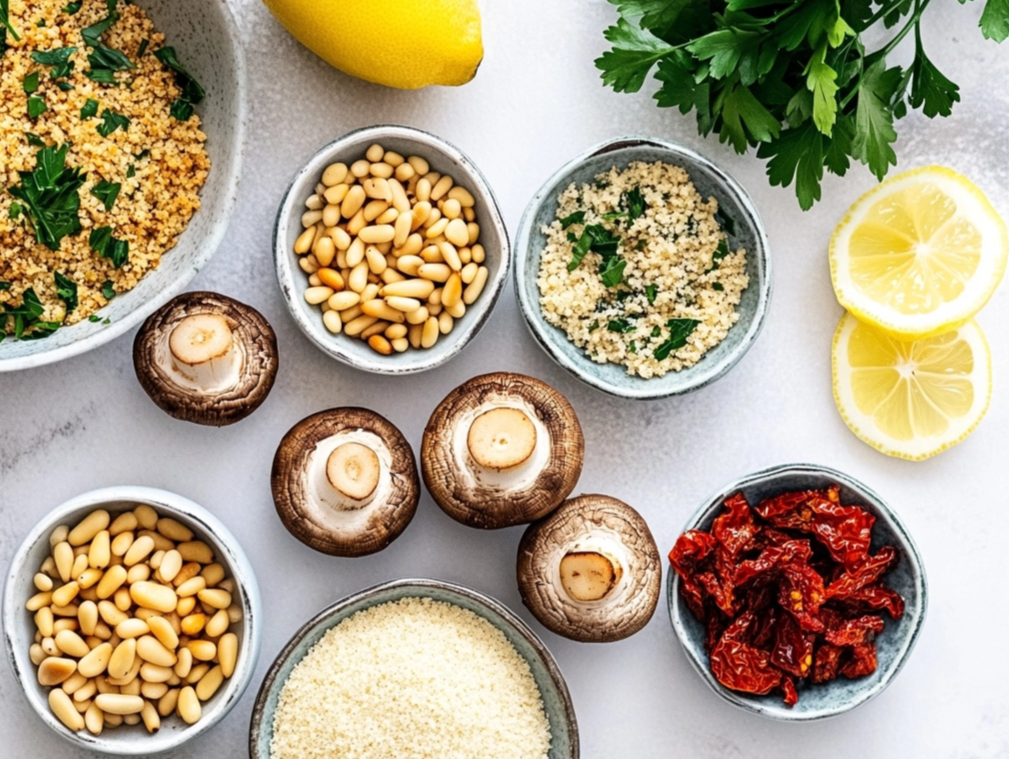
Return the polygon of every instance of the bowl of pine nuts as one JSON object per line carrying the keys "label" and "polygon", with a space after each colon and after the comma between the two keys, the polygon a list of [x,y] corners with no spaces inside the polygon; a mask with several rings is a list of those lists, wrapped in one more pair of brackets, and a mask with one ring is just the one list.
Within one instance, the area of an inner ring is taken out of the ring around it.
{"label": "bowl of pine nuts", "polygon": [[253,677],[261,641],[261,600],[253,568],[228,528],[204,508],[181,496],[158,489],[123,486],[94,491],[79,496],[54,509],[33,528],[12,560],[3,595],[3,629],[9,663],[29,703],[49,727],[76,746],[109,755],[146,756],[174,749],[214,726],[236,705]]}
{"label": "bowl of pine nuts", "polygon": [[295,323],[316,346],[339,361],[366,371],[392,375],[417,373],[441,365],[459,353],[486,324],[507,278],[511,259],[507,232],[495,198],[482,173],[465,154],[440,138],[417,129],[400,126],[377,126],[352,131],[320,150],[296,176],[281,205],[273,235],[278,280]]}

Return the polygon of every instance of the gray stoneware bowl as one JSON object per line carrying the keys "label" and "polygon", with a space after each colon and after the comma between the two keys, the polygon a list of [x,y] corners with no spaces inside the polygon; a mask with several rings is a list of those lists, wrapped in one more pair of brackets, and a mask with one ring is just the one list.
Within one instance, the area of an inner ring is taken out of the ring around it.
{"label": "gray stoneware bowl", "polygon": [[[680,395],[699,389],[724,376],[742,357],[755,341],[762,327],[768,309],[772,286],[768,239],[755,205],[744,189],[726,172],[698,153],[670,142],[650,137],[624,137],[608,141],[590,149],[561,167],[540,189],[526,207],[515,242],[516,273],[515,284],[519,303],[527,325],[538,344],[559,364],[580,380],[612,396],[644,400]],[[719,205],[735,222],[735,234],[729,236],[732,249],[743,247],[747,250],[747,273],[751,281],[737,309],[741,317],[723,342],[707,353],[698,364],[688,369],[649,379],[628,375],[621,365],[596,363],[570,341],[564,332],[546,321],[539,306],[538,270],[546,239],[542,229],[556,219],[559,195],[572,183],[591,183],[596,176],[614,167],[625,168],[633,161],[663,162],[685,168],[702,197],[715,197]]]}
{"label": "gray stoneware bowl", "polygon": [[499,629],[527,662],[540,691],[551,731],[551,745],[549,759],[578,759],[580,754],[578,729],[574,710],[566,684],[556,663],[544,644],[524,622],[498,601],[464,586],[431,579],[403,579],[372,587],[347,597],[320,612],[300,629],[275,659],[261,687],[254,706],[251,723],[249,749],[250,759],[269,759],[274,717],[283,687],[295,667],[326,632],[359,611],[405,598],[420,597],[451,603],[475,613]]}
{"label": "gray stoneware bowl", "polygon": [[903,596],[906,605],[904,615],[895,622],[884,611],[885,629],[877,638],[878,666],[876,671],[867,677],[851,680],[841,677],[828,683],[800,686],[798,703],[791,708],[785,706],[779,692],[760,697],[738,693],[725,688],[713,676],[703,644],[704,628],[686,606],[679,593],[680,581],[675,571],[668,570],[667,597],[672,624],[690,663],[709,687],[730,704],[772,719],[797,722],[825,719],[852,710],[877,696],[894,680],[909,657],[925,619],[928,598],[925,571],[917,547],[901,521],[880,496],[854,478],[830,468],[809,464],[796,464],[776,467],[749,475],[727,485],[702,504],[682,530],[709,530],[715,517],[721,513],[724,500],[741,491],[752,505],[765,498],[796,490],[823,489],[835,484],[840,486],[842,503],[862,506],[876,516],[872,537],[872,552],[885,545],[893,545],[900,554],[900,562],[884,579],[885,584]]}
{"label": "gray stoneware bowl", "polygon": [[[427,132],[406,126],[382,125],[355,130],[344,135],[318,151],[296,175],[280,206],[274,232],[274,252],[277,277],[288,308],[298,327],[324,353],[357,369],[380,374],[401,375],[417,373],[440,366],[460,353],[483,327],[490,316],[507,279],[511,258],[507,231],[494,195],[484,176],[468,156],[451,144]],[[331,334],[323,325],[321,309],[306,302],[303,296],[309,279],[298,265],[298,257],[293,251],[295,241],[303,230],[300,219],[305,210],[304,201],[313,194],[325,168],[335,162],[351,163],[364,157],[367,148],[375,143],[406,156],[417,155],[426,159],[434,172],[450,174],[475,196],[477,220],[481,228],[480,241],[485,248],[489,279],[481,296],[468,310],[449,335],[441,335],[433,348],[381,356],[360,339]]]}
{"label": "gray stoneware bowl", "polygon": [[[3,596],[3,632],[7,659],[26,699],[44,723],[63,738],[81,749],[108,755],[144,757],[177,748],[210,729],[224,718],[240,700],[254,675],[261,644],[261,598],[253,568],[237,541],[224,524],[204,508],[186,498],[164,490],[134,486],[119,486],[89,492],[78,496],[55,508],[34,526],[14,556],[6,580]],[[236,588],[233,597],[243,610],[243,620],[230,628],[239,636],[239,652],[235,673],[203,707],[202,719],[190,727],[175,715],[163,719],[161,729],[155,734],[148,734],[142,725],[105,730],[99,737],[84,730],[74,734],[58,720],[48,707],[47,689],[39,685],[36,678],[37,669],[29,660],[29,650],[35,635],[33,615],[25,609],[26,600],[36,593],[32,578],[49,552],[49,535],[59,525],[73,526],[94,509],[105,508],[115,518],[116,513],[132,509],[140,504],[147,504],[187,526],[213,549],[216,561],[224,565],[228,577],[234,578]]]}
{"label": "gray stoneware bowl", "polygon": [[216,0],[136,0],[149,13],[159,31],[166,34],[167,44],[175,47],[181,60],[205,88],[208,96],[196,109],[208,138],[207,149],[212,166],[206,183],[200,194],[201,206],[174,248],[166,253],[157,269],[147,274],[134,290],[117,297],[98,314],[111,323],[83,321],[37,341],[0,341],[0,372],[27,369],[60,361],[92,350],[131,330],[185,287],[214,254],[225,235],[236,201],[242,161],[244,156],[247,115],[247,93],[245,59],[239,31],[227,3]]}

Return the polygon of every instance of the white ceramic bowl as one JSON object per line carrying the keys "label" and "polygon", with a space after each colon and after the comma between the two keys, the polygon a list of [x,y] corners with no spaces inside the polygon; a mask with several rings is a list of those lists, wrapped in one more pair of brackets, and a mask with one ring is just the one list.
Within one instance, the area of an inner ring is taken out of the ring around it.
{"label": "white ceramic bowl", "polygon": [[[119,756],[148,756],[176,748],[208,730],[224,718],[238,702],[250,683],[256,667],[261,644],[261,598],[253,569],[244,552],[230,531],[207,510],[186,498],[163,490],[133,486],[122,486],[93,491],[73,498],[52,511],[33,527],[12,560],[4,588],[3,601],[3,631],[7,658],[27,700],[46,725],[77,747],[100,753]],[[95,736],[85,731],[73,733],[58,720],[48,706],[48,689],[39,685],[36,676],[37,669],[29,659],[29,650],[35,635],[33,615],[25,609],[26,600],[36,593],[32,578],[49,552],[49,536],[55,527],[62,524],[73,526],[94,509],[103,508],[113,514],[131,509],[140,504],[149,504],[164,516],[170,516],[188,527],[214,550],[216,561],[223,565],[237,587],[233,596],[243,610],[243,620],[230,628],[239,636],[239,653],[235,673],[203,707],[203,717],[190,727],[174,715],[163,720],[160,731],[150,736],[141,726],[116,728]]]}
{"label": "white ceramic bowl", "polygon": [[[385,125],[354,130],[318,151],[297,174],[282,201],[274,232],[275,263],[278,280],[289,310],[299,328],[322,351],[341,362],[368,372],[395,375],[418,373],[441,365],[460,353],[487,322],[507,279],[511,258],[507,231],[494,195],[485,178],[472,161],[456,147],[429,133],[410,127]],[[321,308],[307,303],[303,297],[309,278],[299,267],[293,247],[303,229],[301,223],[305,200],[313,194],[325,168],[335,162],[351,163],[364,157],[367,148],[375,143],[406,156],[417,155],[427,160],[433,171],[450,174],[475,196],[477,221],[481,227],[480,243],[485,248],[489,279],[481,296],[456,323],[451,334],[440,336],[434,348],[381,356],[361,340],[331,333],[324,327]]]}
{"label": "white ceramic bowl", "polygon": [[153,18],[156,28],[167,36],[167,44],[176,47],[180,59],[206,89],[207,97],[196,109],[208,138],[207,149],[212,165],[206,184],[200,194],[202,206],[176,244],[164,257],[159,267],[144,277],[135,289],[114,299],[98,314],[111,323],[85,321],[57,331],[48,338],[29,341],[4,340],[0,345],[0,372],[27,369],[60,361],[92,350],[131,330],[184,288],[216,251],[226,231],[237,197],[239,178],[244,151],[247,115],[245,62],[239,31],[227,3],[216,0],[135,0]]}

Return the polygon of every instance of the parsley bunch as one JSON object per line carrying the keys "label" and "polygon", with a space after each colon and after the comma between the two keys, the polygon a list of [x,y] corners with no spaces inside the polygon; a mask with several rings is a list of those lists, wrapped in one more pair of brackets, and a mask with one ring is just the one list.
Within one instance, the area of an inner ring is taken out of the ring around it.
{"label": "parsley bunch", "polygon": [[[914,107],[930,118],[950,115],[954,103],[960,100],[959,88],[925,55],[919,21],[932,0],[612,0],[622,17],[604,33],[613,47],[595,61],[605,83],[619,92],[638,92],[652,69],[661,85],[655,96],[659,107],[677,107],[684,115],[694,110],[700,134],[716,133],[740,154],[753,146],[766,162],[770,184],[786,187],[794,181],[800,206],[807,211],[820,197],[824,169],[842,177],[856,159],[881,180],[896,162],[894,122]],[[1000,42],[1009,37],[1009,0],[987,0],[980,22],[983,37]],[[886,57],[907,37],[913,37],[914,57],[910,67],[887,66]],[[863,37],[887,38],[877,49],[868,50]]]}

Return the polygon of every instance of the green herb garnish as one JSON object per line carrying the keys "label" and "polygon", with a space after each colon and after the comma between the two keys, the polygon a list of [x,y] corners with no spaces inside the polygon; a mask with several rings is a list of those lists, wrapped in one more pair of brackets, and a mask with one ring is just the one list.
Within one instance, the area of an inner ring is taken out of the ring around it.
{"label": "green herb garnish", "polygon": [[23,206],[16,202],[12,202],[9,208],[8,217],[13,220],[17,220],[21,216],[23,212]]}
{"label": "green herb garnish", "polygon": [[68,15],[74,15],[80,11],[83,4],[82,0],[77,0],[69,3],[63,7],[62,12]]}
{"label": "green herb garnish", "polygon": [[560,220],[562,229],[566,229],[575,224],[580,224],[584,223],[586,213],[583,209],[575,212]]}
{"label": "green herb garnish", "polygon": [[104,84],[116,84],[117,82],[114,72],[108,69],[92,69],[85,72],[85,76],[97,83]]}
{"label": "green herb garnish", "polygon": [[588,329],[589,333],[593,332],[600,327],[600,324],[598,320],[594,320],[593,322],[589,324]]}
{"label": "green herb garnish", "polygon": [[81,33],[85,42],[89,47],[98,48],[101,44],[100,40],[101,36],[117,22],[119,18],[118,13],[113,10],[103,19],[90,26],[83,29]]}
{"label": "green herb garnish", "polygon": [[88,318],[88,321],[92,323],[96,323],[101,321],[102,319],[103,318],[95,314],[91,314]]}
{"label": "green herb garnish", "polygon": [[32,147],[42,148],[46,147],[45,142],[37,135],[26,131],[25,135],[28,142]]}
{"label": "green herb garnish", "polygon": [[628,353],[633,354],[637,354],[637,346],[635,341],[631,341],[628,346]]}
{"label": "green herb garnish", "polygon": [[116,296],[116,292],[114,288],[111,280],[106,280],[101,287],[101,291],[104,298],[108,301],[112,299]]}
{"label": "green herb garnish", "polygon": [[645,287],[646,298],[649,304],[654,304],[658,293],[658,287],[654,284],[650,284]]}
{"label": "green herb garnish", "polygon": [[[604,83],[619,92],[638,92],[653,69],[660,86],[655,96],[658,106],[695,114],[700,135],[716,134],[740,153],[755,147],[759,158],[766,160],[770,184],[785,187],[793,183],[800,206],[808,210],[821,196],[821,183],[825,170],[843,177],[854,160],[863,163],[880,180],[897,161],[893,146],[897,138],[895,122],[911,109],[921,109],[926,117],[948,116],[961,97],[958,86],[941,73],[924,52],[921,22],[930,0],[612,0],[622,17],[604,33],[613,47],[596,60]],[[987,0],[979,21],[983,36],[1001,43],[1009,36],[1009,1]],[[888,66],[887,59],[910,36],[914,41],[910,66]]]}
{"label": "green herb garnish", "polygon": [[14,323],[14,335],[16,339],[39,339],[47,337],[59,328],[60,323],[43,321],[41,317],[44,312],[44,307],[33,288],[28,288],[23,292],[21,305],[15,306],[5,304],[0,315],[0,331],[6,330],[12,318]]}
{"label": "green herb garnish", "polygon": [[20,37],[17,32],[13,27],[9,19],[9,0],[0,0],[0,56],[2,56],[8,47],[7,36],[8,32],[15,41],[20,41]]}
{"label": "green herb garnish", "polygon": [[656,338],[661,336],[661,328],[657,326],[656,326],[652,328],[651,335],[649,335],[653,338]]}
{"label": "green herb garnish", "polygon": [[82,230],[78,214],[80,205],[79,190],[86,180],[79,167],[66,168],[67,144],[59,148],[47,147],[40,149],[37,154],[37,168],[32,172],[19,172],[22,184],[9,188],[9,192],[24,203],[25,213],[33,225],[37,240],[52,250],[58,250],[62,239]]}
{"label": "green herb garnish", "polygon": [[89,238],[89,246],[101,257],[110,259],[115,268],[121,268],[128,260],[129,246],[128,241],[120,240],[112,236],[112,227],[106,226],[92,229]]}
{"label": "green herb garnish", "polygon": [[610,320],[607,325],[608,332],[609,331],[623,334],[632,332],[637,328],[626,319],[621,318],[621,319]]}
{"label": "green herb garnish", "polygon": [[66,92],[72,91],[76,88],[71,83],[64,81],[60,81],[55,84],[60,90]]}
{"label": "green herb garnish", "polygon": [[12,285],[10,282],[0,281],[0,292],[6,291],[11,289]]}
{"label": "green herb garnish", "polygon": [[130,164],[127,170],[126,175],[127,179],[135,177],[136,173],[135,164]]}
{"label": "green herb garnish", "polygon": [[66,78],[74,71],[74,64],[70,59],[77,47],[64,47],[43,51],[33,51],[30,58],[38,64],[50,67],[50,76],[54,79]]}
{"label": "green herb garnish", "polygon": [[75,282],[59,272],[54,273],[57,295],[65,304],[67,315],[77,308],[79,302],[78,297],[78,287]]}
{"label": "green herb garnish", "polygon": [[724,291],[724,286],[719,282],[715,282],[712,284],[712,288],[716,291],[720,292]]}
{"label": "green herb garnish", "polygon": [[729,236],[735,236],[736,232],[736,224],[734,218],[729,215],[720,207],[715,214],[716,220]]}
{"label": "green herb garnish", "polygon": [[49,109],[44,99],[35,95],[31,95],[27,101],[27,111],[28,117],[32,120],[36,120]]}
{"label": "green herb garnish", "polygon": [[144,39],[141,43],[138,49],[136,56],[139,59],[143,57],[149,47],[150,41],[149,39]]}
{"label": "green herb garnish", "polygon": [[99,101],[90,98],[86,100],[85,104],[82,108],[80,114],[81,119],[84,120],[95,117],[97,116],[99,108]]}
{"label": "green herb garnish", "polygon": [[101,113],[102,123],[97,126],[98,133],[107,138],[118,129],[127,130],[130,124],[130,119],[107,108]]}
{"label": "green herb garnish", "polygon": [[192,116],[192,107],[199,104],[205,97],[205,92],[202,87],[182,65],[178,60],[175,49],[171,47],[166,47],[153,52],[156,58],[176,73],[176,82],[182,91],[181,97],[172,104],[171,115],[179,120],[186,120]]}
{"label": "green herb garnish", "polygon": [[104,205],[106,212],[111,211],[114,206],[122,186],[118,183],[112,183],[103,179],[92,188],[91,194],[100,200]]}
{"label": "green herb garnish", "polygon": [[29,74],[23,79],[23,89],[26,94],[31,94],[35,92],[39,89],[39,74],[37,71]]}
{"label": "green herb garnish", "polygon": [[612,288],[616,287],[622,283],[624,271],[627,265],[627,261],[622,259],[618,256],[614,255],[603,262],[600,266],[600,278],[605,287]]}
{"label": "green herb garnish", "polygon": [[689,337],[700,322],[692,319],[669,319],[666,324],[670,331],[670,337],[653,351],[653,355],[655,359],[660,361],[666,359],[674,351],[685,346]]}

